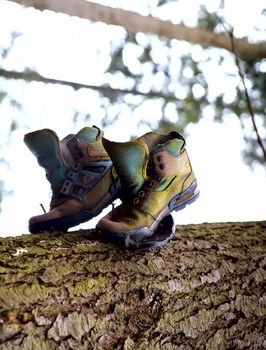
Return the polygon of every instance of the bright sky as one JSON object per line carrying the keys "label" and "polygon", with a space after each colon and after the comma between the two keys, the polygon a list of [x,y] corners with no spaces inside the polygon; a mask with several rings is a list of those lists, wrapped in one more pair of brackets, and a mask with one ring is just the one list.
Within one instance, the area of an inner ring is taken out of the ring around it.
{"label": "bright sky", "polygon": [[[73,128],[73,106],[85,114],[93,111],[89,125],[100,125],[101,113],[97,106],[97,98],[95,92],[83,89],[76,93],[69,87],[52,86],[44,88],[41,84],[34,84],[26,90],[24,83],[20,82],[2,82],[5,88],[24,100],[22,113],[10,108],[7,101],[0,105],[0,141],[8,141],[8,145],[1,149],[3,156],[10,165],[10,169],[4,164],[0,164],[1,179],[5,181],[5,189],[13,191],[14,195],[5,197],[0,215],[0,236],[27,234],[28,217],[41,213],[40,202],[48,209],[50,188],[45,178],[43,169],[38,166],[36,160],[23,143],[23,137],[25,133],[43,128],[54,129],[61,138],[70,133],[76,132],[84,126],[84,122],[77,121]],[[195,203],[178,213],[173,213],[176,223],[184,224],[206,222],[265,220],[265,205],[266,191],[264,170],[258,166],[252,171],[242,163],[240,152],[243,147],[243,134],[238,119],[228,116],[223,124],[213,124],[211,111],[207,109],[204,118],[200,123],[188,127],[190,135],[187,140],[187,147],[201,190],[201,196]],[[86,22],[75,19],[67,20],[65,16],[57,16],[51,13],[44,16],[40,13],[32,17],[33,10],[22,11],[17,4],[0,1],[0,43],[8,39],[8,34],[12,28],[25,33],[19,40],[7,63],[3,62],[5,69],[21,70],[25,67],[36,67],[40,73],[55,78],[62,78],[92,84],[100,84],[102,80],[102,67],[108,66],[107,49],[111,34],[107,26],[99,23],[92,28]],[[139,127],[138,121],[145,116],[156,124],[158,107],[155,102],[147,102],[143,107],[137,110],[134,118],[130,118],[129,111],[125,106],[123,112],[126,117],[104,129],[106,138],[117,141],[127,141],[132,134],[139,135],[151,130],[146,126]],[[262,26],[256,19],[265,2],[260,0],[249,2],[227,0],[223,12],[227,19],[235,28],[235,34],[243,35],[254,32],[253,25]],[[162,17],[178,22],[182,19],[188,25],[194,25],[196,18],[196,12],[189,4],[196,1],[179,0],[171,5],[171,12],[168,7]],[[112,1],[112,5],[146,14],[141,0],[130,2],[123,0]],[[211,62],[209,68],[209,84],[215,88],[217,80],[213,81],[212,74],[219,74],[220,88],[227,90],[228,85],[222,87],[223,75],[218,72],[216,62]],[[8,131],[12,118],[17,116],[23,125],[9,136]],[[209,11],[215,11],[220,1],[205,0]],[[86,228],[94,227],[100,216],[80,226]],[[116,41],[123,36],[123,31],[117,27]],[[102,45],[93,40],[97,29]],[[233,91],[226,96],[230,100],[233,95]],[[179,14],[174,18],[169,18],[170,14]],[[70,48],[69,37],[74,38]],[[229,59],[228,70],[233,69]],[[96,1],[108,5],[109,1]],[[84,41],[90,42],[84,49]],[[49,27],[45,24],[49,17]],[[183,50],[189,47],[183,44]],[[205,52],[199,51],[199,56]]]}

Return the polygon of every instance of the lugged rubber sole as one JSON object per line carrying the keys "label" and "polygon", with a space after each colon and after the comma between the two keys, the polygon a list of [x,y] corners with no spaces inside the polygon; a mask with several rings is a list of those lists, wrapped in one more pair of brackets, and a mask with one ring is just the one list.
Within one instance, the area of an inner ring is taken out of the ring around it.
{"label": "lugged rubber sole", "polygon": [[111,234],[107,232],[102,232],[98,229],[98,237],[101,241],[118,245],[124,247],[129,250],[137,251],[141,250],[145,250],[153,248],[158,248],[168,243],[172,238],[174,234],[175,230],[175,226],[173,218],[171,214],[165,216],[160,223],[152,235],[142,240],[131,239],[129,235],[125,236],[119,235],[119,236]]}
{"label": "lugged rubber sole", "polygon": [[109,198],[102,200],[92,211],[84,210],[75,214],[66,216],[59,218],[35,223],[29,226],[29,232],[35,234],[43,232],[51,231],[55,231],[66,232],[71,227],[73,227],[90,220],[101,213],[103,209],[110,205],[114,200],[118,198],[118,183],[112,183],[110,187],[109,192],[105,195]]}
{"label": "lugged rubber sole", "polygon": [[102,231],[98,229],[99,236],[110,241],[114,242],[123,243],[126,245],[131,241],[131,245],[137,245],[147,239],[152,239],[153,235],[155,234],[158,227],[169,214],[173,211],[178,211],[184,209],[188,205],[194,202],[198,198],[200,193],[197,187],[197,183],[195,180],[186,190],[175,196],[172,199],[168,204],[169,205],[160,212],[156,221],[160,223],[152,228],[147,227],[143,227],[133,230],[126,232],[116,232]]}
{"label": "lugged rubber sole", "polygon": [[125,244],[128,250],[145,250],[153,248],[159,248],[167,244],[172,238],[175,232],[175,226],[173,218],[171,214],[170,214],[166,216],[165,216],[160,223],[157,228],[152,235],[146,238],[141,241],[137,241],[129,239],[125,241]]}
{"label": "lugged rubber sole", "polygon": [[90,212],[82,211],[82,212],[72,215],[71,215],[56,219],[48,220],[30,225],[29,226],[29,231],[34,234],[43,232],[48,231],[54,231],[67,232],[67,230],[71,227],[76,226],[93,218],[93,216]]}

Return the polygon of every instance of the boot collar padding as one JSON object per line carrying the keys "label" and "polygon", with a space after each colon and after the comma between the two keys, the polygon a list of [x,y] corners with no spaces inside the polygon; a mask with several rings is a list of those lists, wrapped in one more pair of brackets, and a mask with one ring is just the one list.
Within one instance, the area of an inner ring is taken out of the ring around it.
{"label": "boot collar padding", "polygon": [[164,144],[174,139],[178,139],[183,141],[183,146],[184,148],[185,142],[184,138],[178,133],[176,132],[170,132],[169,134],[165,135],[160,134],[155,132],[149,132],[145,134],[137,139],[137,140],[142,142],[147,145],[148,148],[150,152],[156,147],[160,145]]}

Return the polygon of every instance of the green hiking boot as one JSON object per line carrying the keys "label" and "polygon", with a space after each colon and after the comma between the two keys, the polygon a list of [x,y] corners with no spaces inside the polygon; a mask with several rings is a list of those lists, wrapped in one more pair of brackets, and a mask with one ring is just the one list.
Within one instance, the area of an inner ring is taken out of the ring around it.
{"label": "green hiking boot", "polygon": [[117,197],[119,186],[119,180],[113,168],[112,163],[102,144],[102,131],[94,126],[82,128],[77,134],[68,135],[61,142],[55,132],[49,129],[40,130],[26,134],[23,140],[27,146],[36,157],[39,165],[45,169],[46,176],[51,185],[52,195],[50,206],[50,211],[44,214],[32,217],[29,221],[29,232],[36,233],[49,230],[54,230],[65,231],[69,228],[89,220],[93,217],[97,215]]}
{"label": "green hiking boot", "polygon": [[194,201],[198,197],[199,193],[196,179],[191,166],[185,146],[185,142],[182,136],[176,132],[170,132],[167,136],[152,132],[146,134],[134,141],[123,143],[118,143],[109,141],[103,138],[103,144],[112,161],[121,183],[121,194],[122,204],[115,208],[98,222],[97,229],[101,236],[109,236],[113,238],[113,241],[122,240],[126,243],[133,242],[137,244],[151,236],[155,233],[161,221],[173,210],[177,211],[182,209],[188,204]]}

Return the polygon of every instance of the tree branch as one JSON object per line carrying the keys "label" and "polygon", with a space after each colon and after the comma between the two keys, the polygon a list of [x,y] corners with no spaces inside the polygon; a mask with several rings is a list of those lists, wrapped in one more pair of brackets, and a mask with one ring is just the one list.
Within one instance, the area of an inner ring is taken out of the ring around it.
{"label": "tree branch", "polygon": [[23,72],[19,72],[9,71],[2,69],[0,69],[0,77],[8,79],[20,79],[25,81],[32,82],[32,81],[45,83],[58,84],[69,86],[76,90],[78,89],[85,88],[91,89],[100,92],[104,94],[123,94],[123,95],[127,94],[138,95],[150,98],[160,98],[167,99],[171,98],[177,100],[179,100],[173,95],[169,94],[165,95],[161,93],[153,92],[144,93],[135,89],[127,90],[129,89],[121,89],[113,88],[109,86],[101,86],[72,82],[68,81],[49,78],[46,78],[36,72],[29,70]]}
{"label": "tree branch", "polygon": [[237,50],[235,46],[235,39],[233,33],[233,31],[228,32],[230,38],[232,47],[232,51],[235,57],[235,62],[238,69],[238,72],[240,77],[243,84],[246,99],[247,103],[248,110],[251,117],[252,122],[254,130],[256,134],[258,144],[260,147],[262,151],[265,160],[266,162],[266,150],[264,146],[263,142],[261,138],[256,124],[254,112],[252,104],[247,88],[245,81],[245,75],[241,67]]}
{"label": "tree branch", "polygon": [[263,349],[266,341],[265,330],[265,308],[266,304],[265,287],[266,278],[265,269],[265,256],[266,222],[223,223],[209,223],[194,225],[178,225],[176,233],[166,247],[137,252],[127,251],[114,245],[97,242],[93,236],[93,230],[81,230],[65,234],[53,232],[15,237],[0,238],[1,253],[0,258],[0,350],[17,349],[23,350],[36,349],[48,350],[69,349],[122,349],[126,350],[199,349]]}
{"label": "tree branch", "polygon": [[[87,1],[81,0],[64,1],[60,0],[10,0],[22,5],[35,8],[41,10],[48,10],[65,13],[71,16],[75,16],[97,22],[98,21],[114,25],[122,26],[127,30],[133,32],[140,32],[152,34],[170,39],[182,40],[203,46],[204,48],[212,46],[225,49],[232,52],[232,46],[229,37],[223,33],[219,34],[203,28],[194,28],[188,27],[182,24],[174,24],[168,21],[164,21],[150,16],[143,16],[134,12],[105,6]],[[262,43],[256,44],[250,43],[244,39],[235,39],[235,46],[241,58],[247,61],[259,60],[266,57],[266,45]]]}

